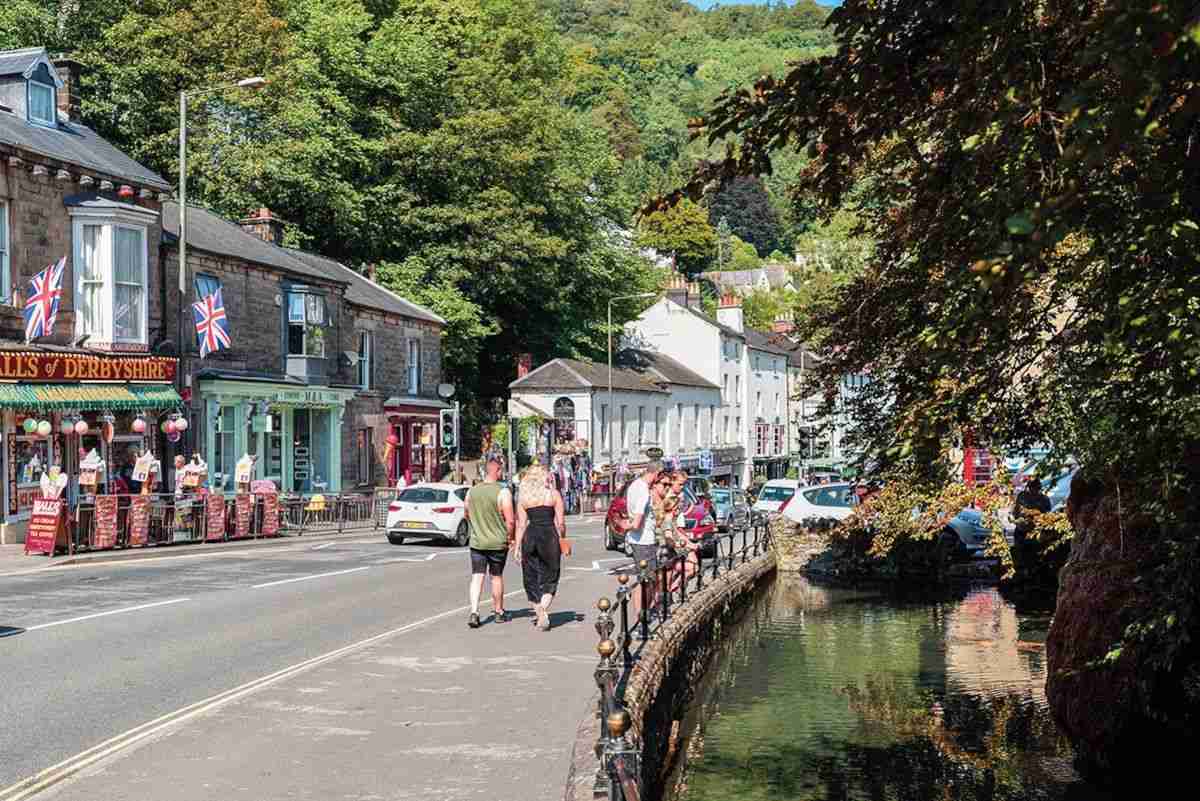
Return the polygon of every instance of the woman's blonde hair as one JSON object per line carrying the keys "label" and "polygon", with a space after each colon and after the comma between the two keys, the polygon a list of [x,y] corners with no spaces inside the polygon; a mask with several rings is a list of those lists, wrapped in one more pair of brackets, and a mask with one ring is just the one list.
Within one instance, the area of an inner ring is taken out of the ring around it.
{"label": "woman's blonde hair", "polygon": [[549,473],[541,464],[531,464],[522,474],[518,491],[518,503],[527,508],[545,505],[551,505],[554,501],[553,491],[549,484]]}

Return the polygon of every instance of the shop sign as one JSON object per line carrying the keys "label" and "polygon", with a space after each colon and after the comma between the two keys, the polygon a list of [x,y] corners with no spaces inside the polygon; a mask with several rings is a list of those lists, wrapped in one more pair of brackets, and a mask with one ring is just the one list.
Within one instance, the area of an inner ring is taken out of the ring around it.
{"label": "shop sign", "polygon": [[174,358],[143,356],[121,356],[109,357],[80,354],[14,353],[0,354],[0,379],[35,382],[138,381],[170,382],[175,380],[177,362]]}
{"label": "shop sign", "polygon": [[223,540],[225,533],[225,498],[222,494],[213,493],[206,498],[206,541],[212,541]]}
{"label": "shop sign", "polygon": [[139,495],[131,498],[128,514],[129,528],[129,546],[142,546],[148,544],[148,535],[151,497]]}
{"label": "shop sign", "polygon": [[264,536],[277,536],[279,528],[279,514],[278,497],[275,493],[262,494],[262,507],[263,511],[262,532]]}
{"label": "shop sign", "polygon": [[105,549],[115,547],[117,540],[117,522],[118,500],[117,496],[97,496],[95,500],[94,525],[91,547],[95,549]]}
{"label": "shop sign", "polygon": [[54,553],[62,516],[63,502],[61,498],[52,499],[38,498],[33,501],[31,517],[26,535],[25,553],[42,553],[50,555]]}
{"label": "shop sign", "polygon": [[247,537],[250,533],[250,523],[253,506],[253,497],[247,494],[236,495],[235,504],[236,537]]}
{"label": "shop sign", "polygon": [[304,390],[286,390],[277,392],[274,397],[274,403],[291,404],[334,405],[341,405],[342,401],[341,396],[337,392],[315,389],[308,389]]}
{"label": "shop sign", "polygon": [[662,459],[664,452],[662,448],[658,447],[650,447],[645,450],[646,457],[651,460],[658,460]]}

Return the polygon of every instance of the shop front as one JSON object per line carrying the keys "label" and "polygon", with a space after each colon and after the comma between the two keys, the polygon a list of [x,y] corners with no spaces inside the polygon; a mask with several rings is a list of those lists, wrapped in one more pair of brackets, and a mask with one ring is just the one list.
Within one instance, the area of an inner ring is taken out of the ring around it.
{"label": "shop front", "polygon": [[209,465],[208,486],[220,491],[233,492],[236,464],[245,454],[254,457],[254,478],[272,481],[282,492],[308,494],[341,492],[341,460],[342,422],[347,402],[355,396],[352,389],[298,386],[268,381],[200,378],[198,389],[204,421],[201,445],[204,461]]}
{"label": "shop front", "polygon": [[438,437],[439,411],[450,408],[448,404],[432,399],[409,397],[391,397],[384,403],[384,411],[388,419],[393,445],[389,450],[391,455],[387,463],[389,485],[394,485],[398,478],[404,476],[408,483],[440,480],[444,465]]}
{"label": "shop front", "polygon": [[741,447],[718,448],[711,451],[711,469],[707,474],[709,478],[720,485],[737,487],[741,485],[743,469],[745,462],[745,450]]}
{"label": "shop front", "polygon": [[162,461],[170,446],[159,431],[168,418],[176,418],[182,400],[172,387],[178,363],[172,358],[137,355],[113,355],[33,348],[0,352],[0,414],[2,418],[2,446],[0,450],[0,473],[4,474],[3,507],[0,540],[7,543],[22,541],[35,501],[42,496],[41,477],[56,467],[69,480],[68,500],[73,501],[77,493],[80,460],[93,452],[105,469],[99,470],[94,494],[128,493],[132,489],[126,481],[137,458],[148,451]]}

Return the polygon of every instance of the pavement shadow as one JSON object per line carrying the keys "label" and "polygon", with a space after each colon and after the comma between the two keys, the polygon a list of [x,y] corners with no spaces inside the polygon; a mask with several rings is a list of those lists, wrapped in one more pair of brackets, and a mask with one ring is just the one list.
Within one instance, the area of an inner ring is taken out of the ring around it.
{"label": "pavement shadow", "polygon": [[568,611],[551,612],[549,616],[551,625],[553,627],[573,622],[584,622],[585,616],[577,612],[568,610]]}
{"label": "pavement shadow", "polygon": [[15,636],[25,632],[27,629],[16,627],[0,626],[0,638]]}

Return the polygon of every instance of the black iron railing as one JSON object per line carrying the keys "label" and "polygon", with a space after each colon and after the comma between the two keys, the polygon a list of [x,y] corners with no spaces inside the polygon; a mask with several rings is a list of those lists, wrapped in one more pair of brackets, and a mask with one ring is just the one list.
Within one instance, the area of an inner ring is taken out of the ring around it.
{"label": "black iron railing", "polygon": [[644,560],[633,567],[633,571],[617,572],[616,603],[605,597],[599,600],[596,628],[601,640],[596,649],[601,659],[593,675],[599,691],[600,729],[595,751],[599,764],[594,784],[594,796],[612,801],[640,801],[640,753],[629,737],[630,716],[624,707],[624,688],[630,671],[659,630],[684,608],[709,582],[768,551],[770,534],[766,521],[760,519],[743,529],[715,536],[701,542],[698,549],[682,553],[660,554],[659,564],[653,568]]}

